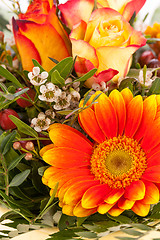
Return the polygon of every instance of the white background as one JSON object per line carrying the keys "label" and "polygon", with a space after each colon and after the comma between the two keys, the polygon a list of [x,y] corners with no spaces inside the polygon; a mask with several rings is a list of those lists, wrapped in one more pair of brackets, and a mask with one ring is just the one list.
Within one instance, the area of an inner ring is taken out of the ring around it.
{"label": "white background", "polygon": [[[139,15],[141,19],[142,18],[147,14],[145,13],[149,12],[149,17],[147,19],[146,23],[150,23],[149,22],[154,11],[156,7],[160,6],[160,0],[146,0],[146,2],[142,9],[141,10]],[[0,0],[0,9],[5,8],[9,11],[10,11],[8,7],[7,9],[7,6],[12,6],[11,1],[7,0]],[[28,4],[28,1],[26,0],[19,0],[22,11],[25,12],[27,8]],[[62,3],[66,2],[66,0],[60,0],[60,3]],[[122,0],[118,0],[120,1]],[[138,1],[140,0],[136,0]]]}

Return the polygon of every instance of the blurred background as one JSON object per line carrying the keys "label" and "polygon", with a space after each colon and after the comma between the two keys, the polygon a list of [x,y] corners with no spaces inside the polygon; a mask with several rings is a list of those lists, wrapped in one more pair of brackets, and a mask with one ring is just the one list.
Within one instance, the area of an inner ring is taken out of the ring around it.
{"label": "blurred background", "polygon": [[[138,20],[142,21],[145,17],[148,12],[148,15],[145,21],[146,26],[147,25],[151,25],[156,21],[160,22],[160,1],[158,0],[147,0],[145,4],[139,13],[137,17]],[[9,32],[7,30],[6,25],[12,17],[13,15],[13,8],[12,4],[16,1],[14,0],[0,0],[0,31],[5,31],[5,35],[6,33],[8,36]],[[29,0],[20,0],[17,2],[19,2],[21,9],[22,12],[25,12],[27,8]],[[58,2],[62,3],[66,2],[66,0],[61,0]]]}

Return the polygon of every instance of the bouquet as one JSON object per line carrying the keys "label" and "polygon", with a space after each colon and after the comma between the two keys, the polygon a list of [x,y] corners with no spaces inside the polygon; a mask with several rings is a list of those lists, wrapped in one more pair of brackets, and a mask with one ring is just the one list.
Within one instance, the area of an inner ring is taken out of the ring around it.
{"label": "bouquet", "polygon": [[[137,14],[144,4],[145,0],[116,1],[112,0],[69,0],[64,4],[51,0],[34,0],[29,3],[27,11],[22,13],[18,2],[12,4],[18,17],[13,17],[9,27],[12,32],[12,41],[6,40],[4,33],[0,31],[0,125],[1,129],[0,142],[0,201],[9,211],[2,215],[0,220],[3,224],[12,227],[15,231],[3,231],[0,238],[7,239],[31,230],[56,227],[56,233],[51,234],[47,239],[99,239],[113,232],[117,232],[117,239],[139,239],[154,230],[158,230],[160,214],[160,206],[159,202],[160,192],[160,96],[160,52],[159,35],[160,23],[155,23],[140,31],[136,30],[135,23]],[[125,236],[118,235],[118,230],[126,234]],[[7,218],[12,221],[4,223]]]}

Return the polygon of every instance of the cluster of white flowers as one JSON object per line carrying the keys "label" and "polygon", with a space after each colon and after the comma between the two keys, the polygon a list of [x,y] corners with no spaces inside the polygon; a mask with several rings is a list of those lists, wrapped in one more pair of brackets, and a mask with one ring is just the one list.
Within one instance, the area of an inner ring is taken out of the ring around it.
{"label": "cluster of white flowers", "polygon": [[40,68],[38,67],[33,67],[32,72],[30,72],[28,73],[28,77],[31,83],[36,86],[39,86],[43,84],[47,81],[48,76],[48,72],[44,71],[45,72],[40,73]]}
{"label": "cluster of white flowers", "polygon": [[45,113],[41,112],[39,113],[37,118],[33,118],[31,121],[31,127],[33,127],[37,132],[41,132],[42,130],[46,130],[50,127],[49,126],[52,122],[55,116],[55,113],[53,111],[49,110],[48,109]]}
{"label": "cluster of white flowers", "polygon": [[152,77],[153,75],[152,71],[148,71],[147,69],[146,73],[145,80],[144,82],[144,76],[143,69],[141,69],[139,73],[138,80],[138,81],[141,85],[145,85],[146,87],[150,87],[151,86],[153,81],[154,81],[156,77],[154,77],[156,76]]}
{"label": "cluster of white flowers", "polygon": [[50,83],[45,84],[47,85],[42,85],[40,88],[40,92],[43,94],[38,96],[41,101],[52,102],[56,102],[57,98],[61,95],[62,92],[60,88],[59,90],[59,87],[50,82]]}
{"label": "cluster of white flowers", "polygon": [[108,91],[108,88],[106,82],[102,81],[99,83],[93,83],[92,85],[92,89],[96,91],[100,91],[104,92],[104,93]]}

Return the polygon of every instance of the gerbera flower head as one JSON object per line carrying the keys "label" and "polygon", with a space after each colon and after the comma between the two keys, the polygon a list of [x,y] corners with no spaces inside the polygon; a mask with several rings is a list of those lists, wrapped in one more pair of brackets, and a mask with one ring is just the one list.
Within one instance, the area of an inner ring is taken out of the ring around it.
{"label": "gerbera flower head", "polygon": [[[81,133],[73,128],[63,124],[54,124],[50,126],[49,131],[50,137],[54,144],[48,145],[40,151],[44,161],[51,165],[44,173],[43,179],[43,183],[54,189],[55,184],[59,182],[57,196],[59,199],[59,204],[62,208],[63,213],[68,215],[80,217],[88,216],[96,212],[103,214],[108,213],[113,216],[117,216],[125,210],[132,209],[132,211],[141,216],[146,216],[149,212],[151,204],[155,204],[159,201],[160,179],[160,95],[152,95],[148,97],[143,101],[142,96],[138,95],[134,97],[129,89],[125,89],[120,92],[117,90],[113,90],[108,97],[103,93],[98,97],[95,104],[89,106],[93,100],[100,92],[93,94],[87,104],[89,107],[79,113],[79,120],[80,124],[85,131],[94,141],[91,141]],[[84,100],[82,100],[79,106],[83,105]]]}

